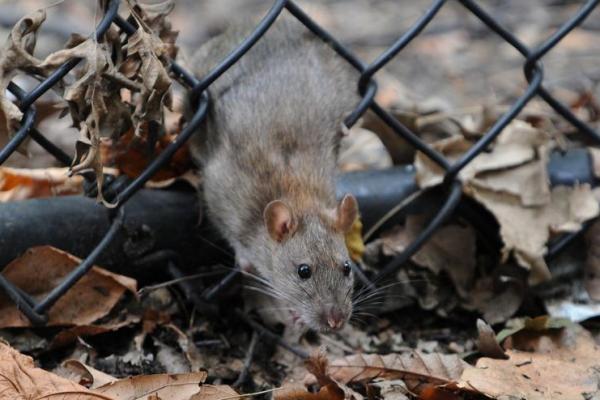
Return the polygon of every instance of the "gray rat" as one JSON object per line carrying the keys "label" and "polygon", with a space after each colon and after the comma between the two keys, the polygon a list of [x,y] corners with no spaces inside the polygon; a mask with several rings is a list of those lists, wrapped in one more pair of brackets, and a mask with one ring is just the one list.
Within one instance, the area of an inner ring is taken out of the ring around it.
{"label": "gray rat", "polygon": [[[339,330],[352,314],[353,275],[344,238],[358,214],[356,199],[348,193],[338,204],[335,197],[334,179],[343,118],[357,105],[359,98],[356,92],[357,72],[294,18],[282,15],[259,41],[236,63],[209,87],[211,103],[205,123],[192,139],[192,156],[203,172],[203,194],[208,216],[235,251],[237,261],[243,269],[254,268],[268,293],[275,297],[292,322],[320,331]],[[235,27],[205,43],[194,56],[193,66],[198,77],[202,77],[237,46],[251,31],[254,25]]]}

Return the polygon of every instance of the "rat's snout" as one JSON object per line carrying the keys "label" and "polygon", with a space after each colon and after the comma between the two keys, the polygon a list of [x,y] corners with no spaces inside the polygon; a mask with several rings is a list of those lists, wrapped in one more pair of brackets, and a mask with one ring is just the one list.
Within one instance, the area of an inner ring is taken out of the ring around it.
{"label": "rat's snout", "polygon": [[346,314],[337,306],[331,306],[329,310],[324,313],[323,317],[324,323],[326,323],[331,329],[336,330],[340,329],[344,324],[346,320]]}

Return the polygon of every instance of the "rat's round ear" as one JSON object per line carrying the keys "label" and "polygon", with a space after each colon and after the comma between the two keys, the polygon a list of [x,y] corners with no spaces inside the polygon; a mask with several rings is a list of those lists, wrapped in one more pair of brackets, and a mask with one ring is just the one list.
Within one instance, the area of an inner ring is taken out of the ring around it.
{"label": "rat's round ear", "polygon": [[281,200],[273,200],[265,208],[263,214],[265,225],[270,236],[274,241],[281,242],[291,236],[295,231],[297,226],[291,209],[288,204]]}
{"label": "rat's round ear", "polygon": [[355,198],[352,194],[346,194],[342,199],[338,205],[336,211],[336,218],[335,225],[336,229],[346,234],[351,228],[354,222],[358,216],[358,206],[357,202]]}

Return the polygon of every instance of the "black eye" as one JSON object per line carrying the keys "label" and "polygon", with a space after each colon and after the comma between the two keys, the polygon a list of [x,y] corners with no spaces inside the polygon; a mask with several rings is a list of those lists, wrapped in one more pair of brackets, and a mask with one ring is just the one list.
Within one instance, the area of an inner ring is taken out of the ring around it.
{"label": "black eye", "polygon": [[312,274],[310,266],[306,264],[302,264],[298,266],[298,274],[300,278],[305,280],[311,277],[311,273]]}
{"label": "black eye", "polygon": [[351,272],[351,265],[349,261],[345,261],[343,265],[343,273],[345,276],[349,276]]}

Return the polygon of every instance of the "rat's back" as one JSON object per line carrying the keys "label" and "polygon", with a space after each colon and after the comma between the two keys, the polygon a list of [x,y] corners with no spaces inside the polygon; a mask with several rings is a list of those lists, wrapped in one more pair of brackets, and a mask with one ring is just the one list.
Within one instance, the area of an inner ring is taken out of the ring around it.
{"label": "rat's back", "polygon": [[[279,18],[261,39],[235,64],[210,86],[211,106],[202,131],[194,138],[193,153],[203,167],[205,196],[209,212],[226,235],[243,240],[246,228],[262,221],[262,211],[269,201],[286,196],[292,185],[310,186],[310,195],[319,196],[326,202],[334,203],[333,182],[337,152],[343,118],[355,107],[359,99],[356,93],[357,73],[331,49],[292,17],[285,15]],[[254,24],[246,27],[238,27],[213,39],[200,49],[194,59],[197,75],[202,77],[237,46],[253,30]]]}

